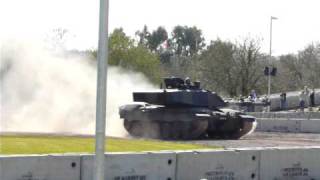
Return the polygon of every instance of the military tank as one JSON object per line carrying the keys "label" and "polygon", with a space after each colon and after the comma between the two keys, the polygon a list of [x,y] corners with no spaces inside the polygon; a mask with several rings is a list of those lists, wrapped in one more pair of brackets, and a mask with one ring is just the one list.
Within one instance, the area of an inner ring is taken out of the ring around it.
{"label": "military tank", "polygon": [[144,92],[133,92],[133,99],[134,103],[121,106],[119,109],[120,118],[124,119],[124,126],[131,136],[161,139],[198,139],[203,138],[226,139],[237,139],[251,132],[255,129],[256,119],[252,116],[246,115],[239,111],[225,108],[228,104],[219,96],[214,92],[200,88],[200,82],[195,82],[191,83],[190,79],[185,80],[175,77],[165,78],[159,90]]}

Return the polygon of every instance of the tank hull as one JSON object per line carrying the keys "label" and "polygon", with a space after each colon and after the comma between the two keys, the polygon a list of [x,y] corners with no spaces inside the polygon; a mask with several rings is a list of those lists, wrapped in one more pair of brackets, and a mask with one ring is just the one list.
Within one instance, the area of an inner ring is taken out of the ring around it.
{"label": "tank hull", "polygon": [[121,119],[124,119],[124,126],[130,135],[138,137],[143,137],[161,139],[199,139],[203,138],[226,139],[238,139],[254,130],[256,121],[254,117],[245,115],[233,110],[226,109],[216,110],[200,107],[172,107],[157,105],[153,105],[143,103],[139,104],[132,104],[121,106],[119,111]]}

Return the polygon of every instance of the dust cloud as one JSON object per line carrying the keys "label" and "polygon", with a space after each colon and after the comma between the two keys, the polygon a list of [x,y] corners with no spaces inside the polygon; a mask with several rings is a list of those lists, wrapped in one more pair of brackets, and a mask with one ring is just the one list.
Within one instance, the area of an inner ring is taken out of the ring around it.
{"label": "dust cloud", "polygon": [[[32,43],[10,42],[0,48],[0,98],[1,102],[0,107],[0,132],[70,133],[81,134],[93,134],[95,130],[95,113],[96,91],[96,61],[86,55],[78,55],[80,53],[52,52],[37,43]],[[127,134],[122,125],[123,121],[119,118],[118,111],[118,106],[132,102],[132,91],[136,90],[149,89],[154,88],[142,74],[128,71],[115,67],[109,67],[108,71],[107,118],[107,135],[116,136],[124,136]]]}

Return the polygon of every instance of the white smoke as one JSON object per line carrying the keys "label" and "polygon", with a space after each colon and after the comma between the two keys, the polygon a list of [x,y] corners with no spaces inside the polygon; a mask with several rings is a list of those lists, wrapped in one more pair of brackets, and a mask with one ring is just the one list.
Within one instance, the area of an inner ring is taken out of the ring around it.
{"label": "white smoke", "polygon": [[[0,84],[1,91],[0,118],[0,132],[33,132],[68,133],[93,134],[95,129],[96,76],[96,62],[88,57],[66,53],[53,53],[34,43],[15,43],[11,42],[1,46],[0,53]],[[122,136],[126,134],[118,114],[118,106],[132,102],[132,91],[139,89],[152,89],[153,87],[142,74],[131,72],[115,67],[109,67],[108,71],[107,120],[107,134],[114,136]]]}

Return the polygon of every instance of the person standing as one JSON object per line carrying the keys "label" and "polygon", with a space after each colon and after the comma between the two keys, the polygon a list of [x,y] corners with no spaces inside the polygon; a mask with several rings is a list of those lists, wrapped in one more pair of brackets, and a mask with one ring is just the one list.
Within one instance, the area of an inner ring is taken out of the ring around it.
{"label": "person standing", "polygon": [[263,112],[267,112],[267,108],[270,104],[269,100],[267,95],[266,95],[262,98],[263,108]]}
{"label": "person standing", "polygon": [[256,90],[252,90],[250,94],[249,93],[249,97],[250,101],[255,102],[257,98],[257,95],[255,91]]}
{"label": "person standing", "polygon": [[311,92],[309,97],[310,99],[310,106],[309,106],[312,111],[313,107],[315,107],[315,89],[313,88],[312,92]]}
{"label": "person standing", "polygon": [[310,91],[307,86],[304,86],[305,96],[305,105],[307,108],[310,104],[309,99]]}
{"label": "person standing", "polygon": [[304,101],[305,97],[304,99],[305,95],[305,94],[304,90],[300,92],[299,99],[299,105],[300,111],[302,111],[303,113],[305,105],[305,99]]}
{"label": "person standing", "polygon": [[309,91],[306,85],[301,93],[300,92],[299,99],[299,106],[301,111],[304,112],[304,108],[308,105],[309,93]]}
{"label": "person standing", "polygon": [[248,99],[249,97],[250,103],[248,105],[248,112],[254,112],[255,108],[254,106],[254,102],[257,100],[257,96],[255,90],[252,90],[251,93],[250,92]]}
{"label": "person standing", "polygon": [[286,92],[282,92],[280,95],[280,108],[281,110],[285,110],[286,108]]}

